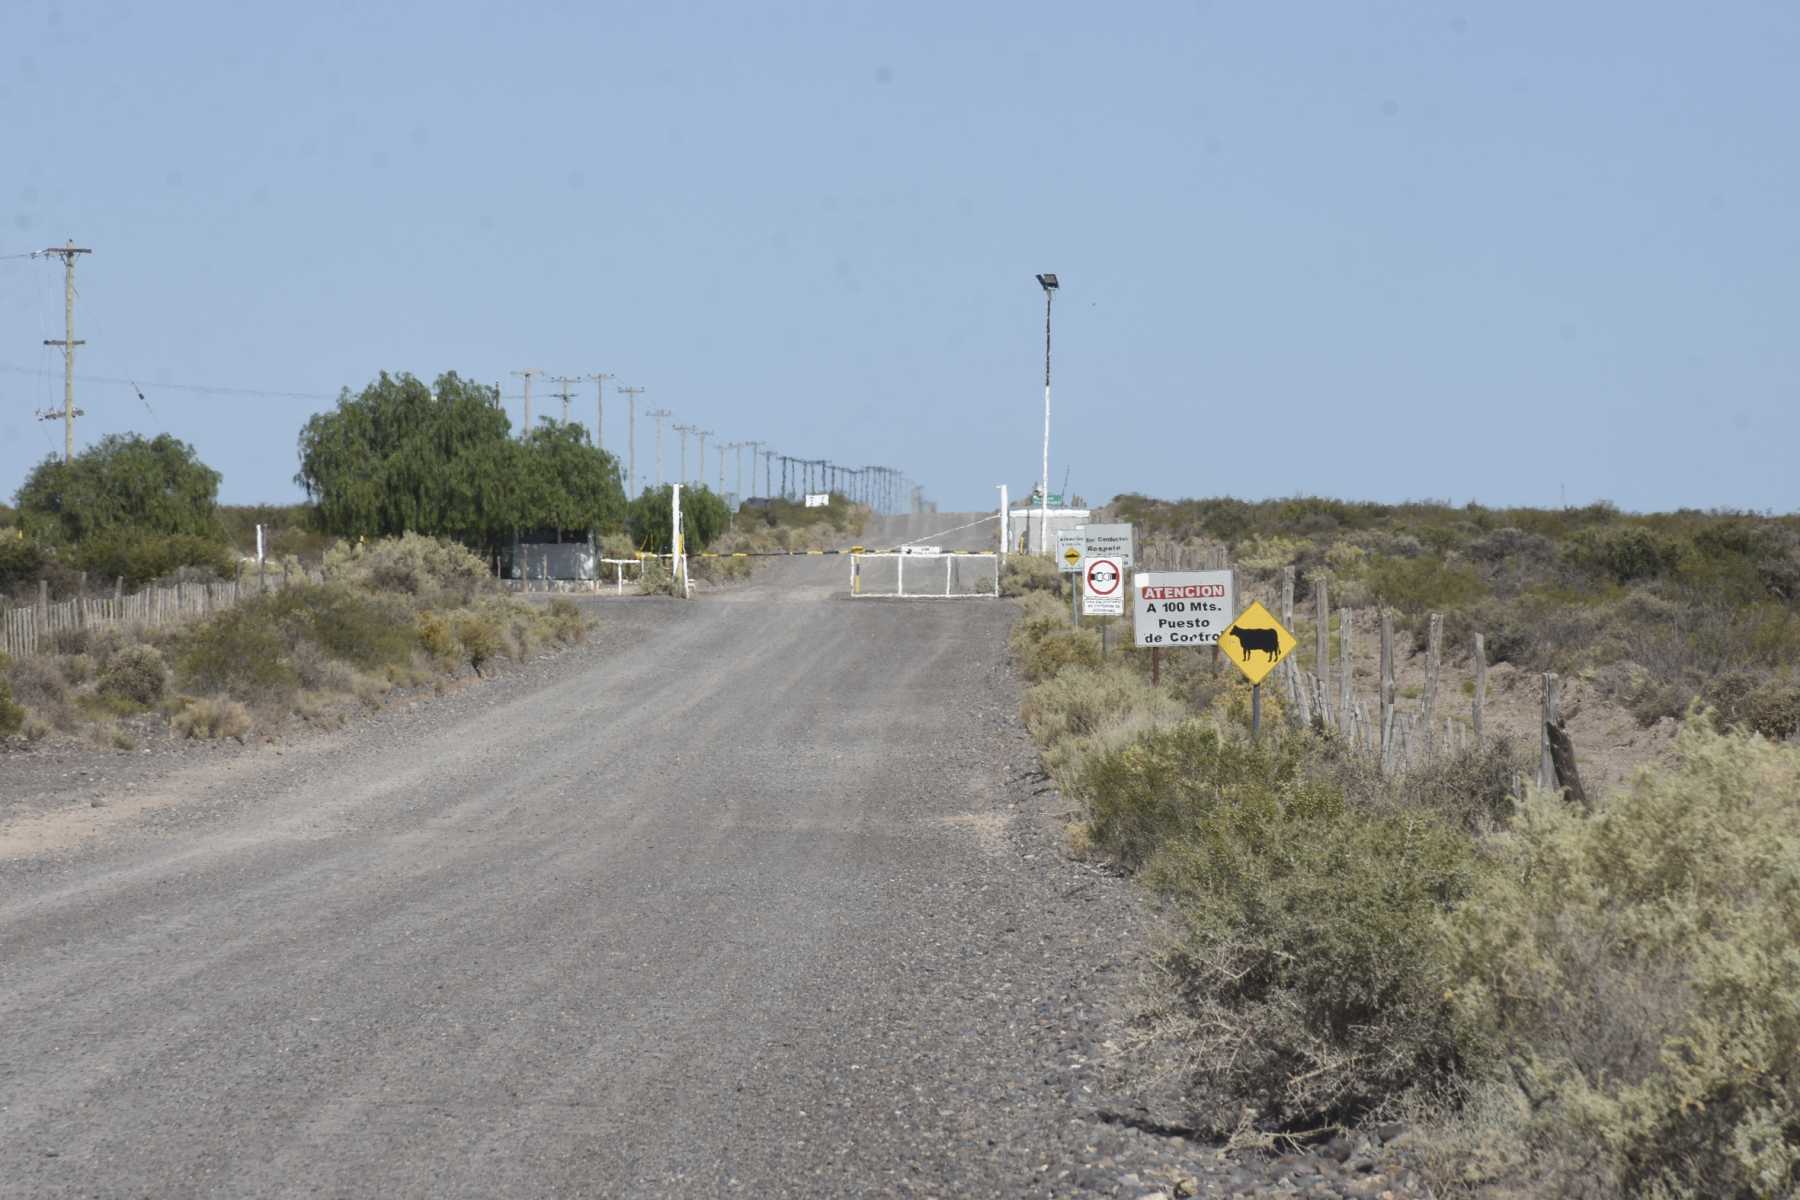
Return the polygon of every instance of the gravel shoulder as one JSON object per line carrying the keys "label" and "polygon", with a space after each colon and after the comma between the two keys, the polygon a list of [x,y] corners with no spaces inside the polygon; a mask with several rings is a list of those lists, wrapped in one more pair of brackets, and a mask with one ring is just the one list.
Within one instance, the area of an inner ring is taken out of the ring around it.
{"label": "gravel shoulder", "polygon": [[[752,585],[687,603],[604,606],[594,647],[443,699],[392,709],[339,733],[44,786],[42,809],[97,800],[124,815],[94,835],[0,859],[0,1191],[23,1196],[512,1196],[587,1195],[958,1196],[1379,1194],[1382,1172],[1343,1168],[1319,1158],[1271,1165],[1135,1127],[1107,1093],[1108,1043],[1120,1037],[1151,916],[1125,883],[1064,854],[1057,808],[1017,719],[1019,692],[1004,650],[1011,605],[844,601],[834,564],[773,564]],[[158,799],[129,809],[134,789]]]}

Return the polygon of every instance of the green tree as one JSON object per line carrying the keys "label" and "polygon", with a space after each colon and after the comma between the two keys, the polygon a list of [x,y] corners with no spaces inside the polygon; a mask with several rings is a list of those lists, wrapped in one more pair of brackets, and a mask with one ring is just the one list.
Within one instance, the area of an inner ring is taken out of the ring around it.
{"label": "green tree", "polygon": [[300,470],[296,478],[316,503],[321,528],[338,536],[395,536],[407,532],[446,537],[489,553],[505,546],[517,529],[618,530],[623,523],[625,502],[614,457],[589,445],[582,427],[547,420],[522,441],[514,441],[510,424],[492,389],[445,373],[430,388],[414,376],[383,374],[358,394],[343,393],[335,410],[311,417],[299,436]]}
{"label": "green tree", "polygon": [[98,533],[124,529],[164,535],[185,535],[215,541],[222,539],[215,506],[220,475],[200,461],[191,445],[165,434],[148,440],[136,434],[109,434],[67,463],[49,456],[31,472],[15,497],[22,525],[32,535],[51,544],[74,544]]}
{"label": "green tree", "polygon": [[[648,488],[630,504],[628,520],[630,534],[640,548],[655,553],[670,552],[672,511],[671,484],[659,488]],[[682,488],[682,509],[687,553],[692,554],[704,550],[727,527],[729,511],[723,500],[705,486]]]}
{"label": "green tree", "polygon": [[522,527],[575,531],[617,532],[624,527],[627,503],[614,456],[592,446],[584,426],[545,419],[522,443],[523,487],[519,500]]}

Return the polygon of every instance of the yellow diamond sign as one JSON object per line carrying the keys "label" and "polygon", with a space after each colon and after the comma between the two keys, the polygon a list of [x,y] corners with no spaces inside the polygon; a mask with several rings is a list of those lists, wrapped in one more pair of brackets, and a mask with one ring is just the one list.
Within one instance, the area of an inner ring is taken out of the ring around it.
{"label": "yellow diamond sign", "polygon": [[1070,545],[1064,549],[1063,554],[1064,560],[1072,570],[1075,568],[1082,558],[1082,553],[1077,547]]}
{"label": "yellow diamond sign", "polygon": [[1254,685],[1259,683],[1296,647],[1297,641],[1260,602],[1253,602],[1220,636],[1219,647]]}

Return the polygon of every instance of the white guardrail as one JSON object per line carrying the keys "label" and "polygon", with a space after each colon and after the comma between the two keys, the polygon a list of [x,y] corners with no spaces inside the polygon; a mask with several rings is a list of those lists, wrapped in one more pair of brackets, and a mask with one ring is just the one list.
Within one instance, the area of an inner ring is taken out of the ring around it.
{"label": "white guardrail", "polygon": [[[935,547],[902,548],[896,552],[855,552],[850,553],[851,593],[852,598],[876,596],[915,599],[942,598],[994,598],[1000,595],[999,556],[993,552],[971,552],[943,551]],[[985,590],[956,590],[959,563],[983,561],[992,564],[992,587]],[[893,560],[895,567],[893,592],[864,589],[862,568],[865,561]],[[929,572],[918,569],[933,560],[944,562],[942,589],[934,581],[909,593],[904,589],[907,562],[915,563],[914,578],[921,581]]]}

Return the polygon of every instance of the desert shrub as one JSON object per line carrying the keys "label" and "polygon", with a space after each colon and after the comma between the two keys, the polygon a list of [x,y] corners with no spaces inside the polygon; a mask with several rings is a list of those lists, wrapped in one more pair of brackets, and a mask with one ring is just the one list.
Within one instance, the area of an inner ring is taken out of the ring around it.
{"label": "desert shrub", "polygon": [[1255,572],[1274,571],[1298,561],[1304,551],[1310,549],[1310,543],[1295,538],[1276,535],[1257,535],[1241,543],[1236,550],[1235,560],[1238,567]]}
{"label": "desert shrub", "polygon": [[69,686],[58,661],[50,656],[39,655],[26,657],[12,662],[6,668],[14,698],[32,708],[47,714],[68,704]]}
{"label": "desert shrub", "polygon": [[1014,597],[1030,592],[1059,594],[1065,585],[1056,563],[1048,557],[1025,554],[1013,554],[1007,556],[1001,579],[1001,595]]}
{"label": "desert shrub", "polygon": [[183,687],[195,691],[227,694],[259,702],[286,702],[299,687],[299,677],[288,657],[289,642],[268,614],[268,597],[243,603],[192,626],[178,635],[174,657],[175,672]]}
{"label": "desert shrub", "polygon": [[399,537],[359,543],[342,542],[325,552],[324,563],[327,580],[357,587],[404,594],[424,602],[465,604],[491,584],[491,572],[484,561],[459,543],[443,538],[432,538],[409,532]]}
{"label": "desert shrub", "polygon": [[162,656],[155,648],[145,645],[132,645],[112,654],[99,677],[97,688],[101,695],[115,698],[145,707],[157,704],[164,696],[167,672]]}
{"label": "desert shrub", "polygon": [[1047,632],[1040,637],[1016,644],[1014,648],[1020,671],[1029,681],[1046,679],[1070,667],[1098,667],[1101,660],[1100,636],[1093,630],[1066,628]]}
{"label": "desert shrub", "polygon": [[1652,578],[1671,572],[1680,560],[1680,544],[1639,525],[1613,525],[1607,527],[1584,529],[1574,535],[1565,546],[1565,555],[1571,563],[1579,568],[1623,583]]}
{"label": "desert shrub", "polygon": [[289,646],[310,640],[328,655],[367,671],[406,661],[417,643],[413,613],[403,604],[391,599],[359,592],[335,581],[325,585],[296,585],[254,600],[244,608],[278,627]]}
{"label": "desert shrub", "polygon": [[555,597],[550,602],[545,617],[552,639],[565,644],[573,644],[582,641],[586,636],[588,621],[575,602],[565,597]]}
{"label": "desert shrub", "polygon": [[416,635],[420,647],[435,660],[445,664],[457,660],[459,647],[452,624],[446,617],[434,612],[421,612],[416,619]]}
{"label": "desert shrub", "polygon": [[1783,679],[1772,679],[1747,671],[1723,673],[1709,682],[1703,693],[1704,700],[1715,709],[1721,722],[1776,740],[1788,738],[1800,730],[1800,686]]}
{"label": "desert shrub", "polygon": [[653,556],[642,558],[636,583],[638,592],[644,595],[681,595],[681,588],[668,566],[662,559]]}
{"label": "desert shrub", "polygon": [[1517,1091],[1517,1129],[1510,1131],[1536,1194],[1762,1197],[1793,1194],[1800,1181],[1800,934],[1800,750],[1740,735],[1720,735],[1696,717],[1678,733],[1672,767],[1647,770],[1591,818],[1545,794],[1529,795],[1510,831],[1493,842],[1494,870],[1484,872],[1472,896],[1446,923],[1458,1015],[1507,1065],[1500,1083]]}
{"label": "desert shrub", "polygon": [[0,674],[0,737],[11,736],[20,732],[23,728],[27,714],[23,706],[17,703],[13,699],[9,682],[4,674]]}
{"label": "desert shrub", "polygon": [[1483,744],[1431,756],[1396,781],[1394,788],[1401,805],[1434,813],[1449,824],[1475,835],[1503,826],[1514,810],[1522,778],[1536,766],[1519,743],[1505,737],[1489,737]]}
{"label": "desert shrub", "polygon": [[192,739],[206,739],[231,738],[242,742],[252,726],[250,714],[243,704],[226,698],[189,698],[184,699],[181,707],[171,720],[171,728],[182,736]]}
{"label": "desert shrub", "polygon": [[1156,689],[1128,665],[1113,664],[1103,668],[1076,666],[1063,670],[1028,689],[1022,709],[1024,720],[1043,749],[1043,761],[1050,776],[1069,793],[1079,795],[1079,773],[1089,756],[1115,747],[1151,729],[1180,720],[1185,712],[1181,697],[1171,688]]}
{"label": "desert shrub", "polygon": [[482,674],[482,667],[502,651],[502,631],[498,622],[488,614],[461,614],[456,618],[454,627],[457,640],[462,649],[464,657],[478,676]]}
{"label": "desert shrub", "polygon": [[1486,590],[1477,572],[1469,564],[1447,562],[1438,558],[1424,556],[1413,558],[1383,556],[1370,560],[1366,575],[1367,586],[1379,600],[1411,615],[1457,608],[1480,599]]}
{"label": "desert shrub", "polygon": [[50,639],[50,648],[56,655],[67,656],[85,654],[90,647],[91,632],[87,627],[60,628],[52,632]]}
{"label": "desert shrub", "polygon": [[1433,924],[1468,888],[1474,867],[1472,841],[1424,812],[1351,810],[1334,788],[1303,768],[1303,738],[1271,739],[1255,745],[1196,719],[1146,734],[1130,745],[1089,759],[1082,786],[1094,809],[1091,838],[1128,863],[1144,863],[1146,882],[1178,905],[1180,933],[1160,958],[1173,984],[1147,1016],[1182,1042],[1188,1100],[1195,1124],[1214,1133],[1232,1133],[1244,1123],[1266,1130],[1308,1129],[1391,1110],[1403,1097],[1449,1087],[1463,1058],[1443,995],[1444,967]]}

